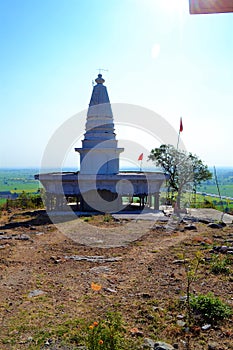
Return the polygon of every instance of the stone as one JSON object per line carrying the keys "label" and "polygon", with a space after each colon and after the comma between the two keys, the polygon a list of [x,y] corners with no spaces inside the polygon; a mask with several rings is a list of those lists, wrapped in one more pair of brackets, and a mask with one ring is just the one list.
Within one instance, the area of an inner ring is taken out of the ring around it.
{"label": "stone", "polygon": [[159,341],[157,342],[156,342],[154,346],[154,350],[174,350],[174,347],[173,346],[169,344],[164,342]]}
{"label": "stone", "polygon": [[151,297],[152,296],[148,293],[144,293],[140,294],[141,297],[145,299],[150,299]]}
{"label": "stone", "polygon": [[184,327],[186,323],[185,322],[181,320],[177,320],[177,325],[181,327]]}
{"label": "stone", "polygon": [[212,248],[214,249],[210,252],[220,253],[225,254],[229,252],[229,251],[233,251],[233,247],[229,247],[224,245],[225,246],[216,246]]}
{"label": "stone", "polygon": [[220,224],[219,225],[223,226],[221,227],[226,227],[226,223],[222,221],[218,223]]}
{"label": "stone", "polygon": [[45,294],[45,292],[41,290],[35,290],[31,291],[28,295],[30,297],[34,297]]}
{"label": "stone", "polygon": [[176,260],[175,260],[171,263],[176,264],[183,264],[189,261],[188,259],[178,259]]}
{"label": "stone", "polygon": [[96,262],[100,263],[111,262],[116,262],[122,260],[122,257],[114,257],[96,256],[82,256],[74,255],[72,256],[65,256],[65,259],[71,259],[77,261],[81,261]]}
{"label": "stone", "polygon": [[9,235],[3,235],[5,236],[0,236],[0,240],[11,240],[13,238],[12,235],[7,236]]}
{"label": "stone", "polygon": [[117,291],[113,289],[109,288],[104,288],[104,290],[110,293],[117,293]]}
{"label": "stone", "polygon": [[145,316],[148,320],[153,321],[155,317],[153,315],[149,314]]}
{"label": "stone", "polygon": [[50,259],[55,263],[53,264],[57,264],[65,262],[65,259],[61,257],[51,256]]}
{"label": "stone", "polygon": [[155,342],[151,339],[149,338],[145,338],[142,347],[148,349],[148,348],[152,350],[153,349],[154,349]]}
{"label": "stone", "polygon": [[229,249],[228,248],[230,247],[226,246],[221,246],[219,250],[219,252],[223,253],[223,254],[227,252]]}
{"label": "stone", "polygon": [[187,298],[187,295],[183,296],[180,296],[179,299],[181,302],[186,302]]}
{"label": "stone", "polygon": [[164,311],[164,309],[162,307],[154,306],[152,307],[153,311]]}
{"label": "stone", "polygon": [[195,225],[191,224],[184,226],[184,230],[197,230],[197,227]]}
{"label": "stone", "polygon": [[[73,346],[65,345],[60,341],[56,341],[55,343],[52,339],[47,339],[49,340],[45,341],[44,346],[40,349],[43,350],[74,350],[74,348]],[[75,347],[75,349],[80,350],[88,350],[87,347],[82,345],[83,346],[79,346]]]}
{"label": "stone", "polygon": [[219,346],[218,343],[214,342],[209,342],[208,345],[208,350],[217,350]]}
{"label": "stone", "polygon": [[25,241],[30,240],[30,237],[28,235],[22,234],[14,238],[17,240],[21,240]]}
{"label": "stone", "polygon": [[177,319],[181,320],[184,319],[185,316],[180,314],[181,315],[177,315]]}
{"label": "stone", "polygon": [[165,230],[165,226],[159,225],[155,225],[152,227],[152,231],[161,230]]}
{"label": "stone", "polygon": [[201,218],[197,220],[199,221],[199,222],[204,224],[208,224],[212,222],[208,219],[202,218]]}
{"label": "stone", "polygon": [[188,221],[191,222],[189,221],[193,222],[197,222],[200,220],[198,218],[191,216],[187,217],[182,218],[186,221]]}
{"label": "stone", "polygon": [[206,324],[204,325],[200,328],[204,331],[206,331],[210,329],[211,328],[211,324]]}
{"label": "stone", "polygon": [[39,236],[44,234],[44,232],[40,231],[34,231],[29,233],[31,234]]}
{"label": "stone", "polygon": [[48,346],[50,346],[52,344],[52,340],[50,339],[49,339],[45,341],[45,345]]}
{"label": "stone", "polygon": [[210,228],[218,229],[222,228],[222,225],[220,224],[214,223],[210,223],[206,226]]}
{"label": "stone", "polygon": [[97,274],[102,273],[109,273],[111,270],[112,269],[108,266],[96,266],[98,267],[94,267],[90,269],[90,271]]}
{"label": "stone", "polygon": [[216,234],[212,236],[214,237],[212,238],[218,239],[222,239],[222,236],[217,234]]}
{"label": "stone", "polygon": [[211,262],[212,260],[212,258],[210,257],[206,257],[204,258],[205,262]]}

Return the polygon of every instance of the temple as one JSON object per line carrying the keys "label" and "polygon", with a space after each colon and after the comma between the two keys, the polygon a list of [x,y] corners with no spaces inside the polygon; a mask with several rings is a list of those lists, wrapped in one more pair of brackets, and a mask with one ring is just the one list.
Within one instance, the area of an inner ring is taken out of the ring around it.
{"label": "temple", "polygon": [[[81,148],[75,148],[75,151],[80,153],[80,170],[76,172],[69,172],[51,173],[35,175],[35,178],[40,180],[46,192],[46,204],[47,210],[66,210],[67,206],[72,202],[72,207],[73,211],[82,212],[100,212],[109,213],[118,212],[124,210],[142,209],[146,206],[158,210],[159,208],[159,196],[160,188],[165,178],[163,172],[147,172],[137,171],[131,172],[119,171],[119,160],[120,154],[125,149],[119,148],[114,128],[114,120],[111,106],[105,82],[101,74],[99,74],[95,82],[87,113],[85,131],[84,137]],[[135,201],[133,197],[137,197],[137,205],[134,205]]]}

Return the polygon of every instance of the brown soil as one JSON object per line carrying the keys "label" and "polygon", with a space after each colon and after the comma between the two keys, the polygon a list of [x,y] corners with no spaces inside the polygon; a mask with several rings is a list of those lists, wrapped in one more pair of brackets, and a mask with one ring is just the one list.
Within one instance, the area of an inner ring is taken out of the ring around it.
{"label": "brown soil", "polygon": [[[185,349],[185,343],[190,336],[190,349],[207,349],[210,342],[216,342],[216,349],[233,349],[233,319],[222,322],[206,331],[201,330],[201,321],[188,333],[177,325],[178,315],[187,313],[179,300],[186,294],[187,277],[183,263],[173,263],[183,258],[184,254],[187,259],[193,259],[197,250],[203,253],[203,261],[198,272],[196,281],[192,285],[192,289],[196,294],[212,292],[230,305],[233,306],[233,284],[232,265],[230,275],[211,273],[208,260],[211,256],[210,252],[213,245],[224,245],[226,240],[233,240],[233,228],[231,224],[221,229],[212,229],[198,222],[196,231],[183,230],[185,224],[181,224],[176,231],[170,232],[158,227],[152,228],[147,222],[137,221],[137,226],[141,231],[141,237],[120,247],[102,248],[95,246],[87,246],[71,239],[59,231],[42,212],[20,212],[1,215],[0,238],[7,235],[13,238],[0,240],[0,320],[0,349],[39,349],[44,347],[37,345],[51,338],[53,344],[64,341],[76,343],[73,348],[78,345],[77,339],[71,339],[69,334],[59,332],[62,326],[70,327],[70,332],[77,332],[77,324],[83,320],[87,322],[103,319],[107,311],[116,311],[121,313],[126,327],[126,336],[130,338],[130,329],[135,328],[143,332],[143,336],[178,344],[180,349]],[[126,241],[133,228],[126,222],[106,222],[106,218],[100,216],[90,220],[99,228],[120,229],[122,241]],[[121,259],[111,262],[102,262],[77,261],[66,258],[73,255],[88,256],[120,257]],[[102,287],[100,291],[94,291],[91,287],[92,281]],[[44,293],[33,297],[28,294],[36,289]],[[26,235],[31,239],[25,240],[17,240],[21,235]],[[87,222],[83,229],[88,230],[91,222]],[[81,218],[76,220],[83,223],[85,219]]]}

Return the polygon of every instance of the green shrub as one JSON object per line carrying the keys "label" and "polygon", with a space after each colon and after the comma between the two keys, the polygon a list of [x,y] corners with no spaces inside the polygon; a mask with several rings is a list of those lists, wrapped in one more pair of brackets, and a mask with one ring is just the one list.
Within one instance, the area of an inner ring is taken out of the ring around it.
{"label": "green shrub", "polygon": [[230,272],[230,268],[229,266],[231,263],[230,259],[228,257],[224,257],[217,255],[218,256],[213,256],[212,259],[210,267],[212,273],[217,274],[224,274],[228,275]]}
{"label": "green shrub", "polygon": [[205,199],[203,204],[203,208],[211,208],[215,209],[215,207],[213,203],[209,200]]}
{"label": "green shrub", "polygon": [[109,214],[105,214],[103,218],[103,222],[107,223],[113,221],[113,219],[111,215]]}
{"label": "green shrub", "polygon": [[123,326],[120,314],[116,313],[108,313],[105,320],[98,322],[94,322],[89,326],[89,330],[87,340],[87,350],[116,350],[124,348],[124,340],[123,333],[125,330]]}
{"label": "green shrub", "polygon": [[209,294],[203,295],[201,294],[197,296],[192,295],[190,299],[190,305],[193,312],[201,317],[202,320],[206,322],[217,323],[217,322],[230,317],[232,314],[232,309],[225,303],[211,293],[207,293]]}
{"label": "green shrub", "polygon": [[89,222],[90,221],[90,217],[84,217],[83,220],[85,222]]}
{"label": "green shrub", "polygon": [[25,209],[32,209],[43,208],[43,203],[42,198],[40,194],[26,193],[24,190],[23,192],[19,194],[18,198],[14,199],[7,199],[5,203],[2,205],[2,209],[8,210],[14,208],[14,209],[18,208]]}

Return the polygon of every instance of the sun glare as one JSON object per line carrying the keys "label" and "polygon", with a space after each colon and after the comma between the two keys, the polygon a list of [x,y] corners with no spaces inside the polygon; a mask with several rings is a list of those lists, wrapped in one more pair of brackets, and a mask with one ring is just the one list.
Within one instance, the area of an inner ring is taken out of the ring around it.
{"label": "sun glare", "polygon": [[148,6],[154,6],[159,7],[163,10],[169,13],[176,13],[174,12],[180,13],[188,9],[188,0],[149,0],[146,2],[150,5]]}

